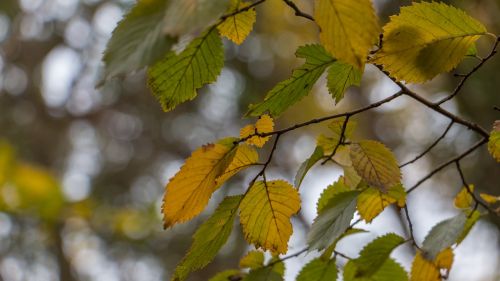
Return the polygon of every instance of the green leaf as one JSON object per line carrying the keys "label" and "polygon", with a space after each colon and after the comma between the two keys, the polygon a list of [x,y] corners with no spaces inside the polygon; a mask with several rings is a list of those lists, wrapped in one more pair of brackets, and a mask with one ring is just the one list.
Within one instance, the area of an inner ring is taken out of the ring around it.
{"label": "green leaf", "polygon": [[243,274],[238,270],[227,270],[222,272],[221,272],[212,277],[209,281],[224,281],[237,280],[241,280],[242,277],[243,279]]}
{"label": "green leaf", "polygon": [[457,244],[460,244],[467,236],[470,231],[477,221],[481,218],[481,214],[479,211],[475,210],[471,212],[473,213],[467,212],[466,211],[467,217],[467,219],[465,223],[464,228],[462,232],[457,240]]}
{"label": "green leaf", "polygon": [[184,1],[170,1],[165,17],[163,32],[170,35],[175,36],[190,35],[198,32],[215,23],[218,18],[229,8],[229,0],[186,0]]}
{"label": "green leaf", "polygon": [[375,11],[370,0],[359,0],[355,1],[349,0],[316,0],[314,17],[321,31],[320,36],[320,41],[333,56],[342,61],[350,64],[361,70],[372,47],[378,41],[380,29]]}
{"label": "green leaf", "polygon": [[372,62],[383,65],[384,70],[388,71],[393,78],[411,83],[420,83],[432,79],[437,75],[449,71],[457,66],[480,36],[487,33],[486,28],[479,22],[469,16],[463,11],[443,3],[433,2],[414,2],[412,6],[402,7],[399,15],[391,17],[390,21],[384,28],[382,49],[377,52]]}
{"label": "green leaf", "polygon": [[264,253],[260,251],[250,251],[241,259],[239,264],[241,268],[245,268],[256,269],[264,266]]}
{"label": "green leaf", "polygon": [[338,272],[337,271],[337,267],[334,259],[324,260],[320,258],[316,258],[311,261],[306,265],[302,269],[298,275],[295,281],[336,281]]}
{"label": "green leaf", "polygon": [[274,116],[278,116],[309,93],[315,83],[329,65],[336,61],[324,49],[321,45],[316,44],[299,47],[296,53],[297,57],[306,59],[306,63],[299,68],[294,70],[291,78],[281,82],[274,87],[266,96],[264,101],[258,104],[250,105],[249,110],[245,115],[254,116],[259,116],[267,112]]}
{"label": "green leaf", "polygon": [[362,72],[356,68],[349,64],[344,63],[337,61],[331,65],[328,71],[327,80],[327,85],[330,93],[335,100],[336,103],[343,99],[345,91],[352,85],[359,86],[361,82]]}
{"label": "green leaf", "polygon": [[149,69],[148,75],[149,77],[148,82],[154,95],[159,101],[165,111],[170,111],[181,103],[195,98],[197,89],[208,83],[214,82],[220,73],[224,63],[224,55],[222,42],[215,28],[211,28],[200,37],[192,41],[185,50],[178,55],[171,51],[164,58]]}
{"label": "green leaf", "polygon": [[425,257],[429,260],[434,260],[441,251],[447,248],[456,243],[462,233],[464,229],[467,218],[464,213],[460,213],[460,214],[454,217],[441,222],[434,226],[428,234],[424,240],[422,248],[425,254]]}
{"label": "green leaf", "polygon": [[148,1],[138,1],[136,5],[127,13],[114,30],[105,50],[103,58],[105,65],[105,79],[139,69],[154,63],[164,55],[175,41],[174,38],[167,36],[163,33],[163,27],[166,8],[168,1],[162,0],[152,0]]}
{"label": "green leaf", "polygon": [[[284,280],[280,269],[275,267],[277,266],[275,265],[271,266],[268,266],[260,268],[253,270],[250,271],[248,275],[243,278],[242,281],[282,281]],[[283,264],[281,263],[277,263],[281,265]]]}
{"label": "green leaf", "polygon": [[354,261],[349,261],[344,268],[344,281],[408,281],[408,274],[401,265],[391,258],[385,259],[385,261],[375,274],[370,277],[356,277],[357,267]]}
{"label": "green leaf", "polygon": [[341,176],[337,181],[330,185],[325,188],[321,194],[316,205],[317,205],[317,214],[320,214],[325,208],[329,203],[331,199],[340,193],[350,191],[351,189],[346,185],[344,181],[344,177]]}
{"label": "green leaf", "polygon": [[189,273],[195,270],[200,269],[207,265],[216,255],[220,249],[226,242],[232,230],[235,215],[241,200],[243,196],[232,196],[224,199],[211,217],[203,223],[194,235],[194,241],[188,253],[177,267],[172,280],[185,280]]}
{"label": "green leaf", "polygon": [[500,162],[500,120],[496,120],[494,124],[492,132],[490,133],[488,145],[488,149],[490,153],[497,162]]}
{"label": "green leaf", "polygon": [[351,145],[351,158],[353,166],[359,176],[360,176],[370,185],[378,188],[385,192],[390,188],[400,183],[401,179],[401,175],[399,167],[395,158],[391,151],[382,144],[378,142],[369,140],[365,140]]}
{"label": "green leaf", "polygon": [[377,238],[364,247],[362,251],[360,252],[360,256],[356,259],[354,261],[357,267],[356,277],[370,277],[374,275],[383,265],[390,255],[393,250],[406,241],[401,237],[393,233],[390,233],[383,236]]}
{"label": "green leaf", "polygon": [[312,154],[307,160],[303,162],[299,168],[295,177],[294,184],[296,188],[299,188],[304,178],[307,173],[318,161],[322,159],[323,155],[324,155],[323,150],[320,146],[317,146]]}
{"label": "green leaf", "polygon": [[307,238],[307,242],[310,250],[318,249],[319,250],[324,249],[337,240],[348,228],[353,217],[356,207],[356,199],[359,193],[358,191],[350,191],[337,194],[332,198],[324,209],[315,219]]}

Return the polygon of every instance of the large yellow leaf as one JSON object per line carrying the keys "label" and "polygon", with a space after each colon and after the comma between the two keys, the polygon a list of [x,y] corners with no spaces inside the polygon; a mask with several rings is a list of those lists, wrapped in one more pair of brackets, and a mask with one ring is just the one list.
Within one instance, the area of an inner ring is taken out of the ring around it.
{"label": "large yellow leaf", "polygon": [[426,81],[443,72],[447,72],[456,67],[480,36],[487,33],[486,29],[483,25],[460,10],[442,3],[434,2],[419,2],[407,7],[402,7],[399,15],[391,17],[390,21],[384,28],[382,49],[376,55],[373,60],[374,63],[383,65],[384,69],[395,79],[418,83]]}
{"label": "large yellow leaf", "polygon": [[288,245],[288,241],[293,231],[290,220],[291,216],[299,211],[300,207],[300,198],[298,192],[288,183],[281,180],[267,182],[259,181],[252,186],[242,201],[240,208],[240,219],[246,240],[265,250],[270,250],[274,253],[283,254],[287,252]]}
{"label": "large yellow leaf", "polygon": [[357,204],[357,208],[360,215],[366,222],[370,222],[384,210],[389,204],[397,203],[399,207],[404,207],[406,200],[406,194],[403,186],[400,184],[390,188],[386,194],[382,192],[376,188],[370,187],[361,193],[358,197]]}
{"label": "large yellow leaf", "polygon": [[219,185],[225,182],[231,177],[243,169],[248,167],[258,162],[258,154],[254,147],[244,144],[238,146],[230,164],[222,174],[216,178],[216,184]]}
{"label": "large yellow leaf", "polygon": [[440,274],[440,269],[450,270],[453,262],[453,253],[450,247],[440,252],[434,261],[430,261],[424,258],[423,254],[419,250],[417,253],[413,262],[411,270],[411,276],[410,281],[441,281]]}
{"label": "large yellow leaf", "polygon": [[493,129],[489,137],[488,148],[489,151],[493,157],[498,162],[500,162],[500,120],[496,120],[494,124]]}
{"label": "large yellow leaf", "polygon": [[162,211],[164,216],[164,227],[167,228],[179,222],[183,222],[189,220],[199,214],[206,206],[212,194],[219,186],[216,181],[217,177],[221,176],[230,164],[235,154],[234,146],[229,143],[220,142],[215,144],[207,144],[192,153],[191,157],[187,159],[185,163],[177,174],[171,179],[167,185],[162,207]]}
{"label": "large yellow leaf", "polygon": [[385,192],[390,188],[400,183],[401,175],[397,162],[391,151],[382,144],[378,142],[369,140],[365,140],[351,145],[351,153],[350,153],[353,166],[357,173],[370,185],[378,188]]}
{"label": "large yellow leaf", "polygon": [[[226,37],[238,45],[242,43],[246,38],[251,31],[256,20],[256,14],[255,9],[251,9],[237,14],[229,17],[225,19],[222,23],[217,26],[221,35]],[[228,12],[232,13],[239,10],[249,6],[250,2],[245,2],[238,0],[231,0],[231,6]]]}
{"label": "large yellow leaf", "polygon": [[260,116],[255,125],[248,125],[244,127],[240,130],[240,139],[246,139],[246,143],[254,145],[258,147],[262,147],[270,138],[270,136],[262,137],[257,135],[260,134],[269,133],[273,131],[274,127],[274,121],[269,115],[265,114]]}
{"label": "large yellow leaf", "polygon": [[331,53],[336,58],[352,65],[359,69],[363,69],[364,64],[371,48],[377,41],[379,37],[380,29],[374,9],[370,0],[315,0],[315,8],[314,17],[321,30],[320,36],[320,40],[325,49]]}

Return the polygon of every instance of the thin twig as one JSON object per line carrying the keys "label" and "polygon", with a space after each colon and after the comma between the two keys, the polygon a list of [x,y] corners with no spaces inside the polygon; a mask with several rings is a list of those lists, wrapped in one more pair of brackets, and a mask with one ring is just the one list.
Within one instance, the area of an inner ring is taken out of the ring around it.
{"label": "thin twig", "polygon": [[410,218],[409,212],[408,209],[408,202],[406,202],[406,204],[403,208],[405,215],[406,219],[408,223],[410,238],[412,240],[412,244],[418,249],[420,250],[421,249],[418,245],[415,239],[414,235],[413,224]]}
{"label": "thin twig", "polygon": [[413,159],[399,166],[402,168],[406,166],[415,162],[424,156],[428,153],[443,139],[444,139],[447,134],[451,128],[454,123],[454,122],[452,119],[451,121],[445,130],[440,137],[435,140],[431,145],[420,154]]}
{"label": "thin twig", "polygon": [[291,254],[277,260],[275,260],[266,265],[265,267],[273,266],[274,264],[282,262],[291,258],[297,257],[298,256],[308,251],[309,250],[307,247],[293,254]]}
{"label": "thin twig", "polygon": [[486,209],[489,212],[493,214],[496,214],[496,212],[491,209],[488,205],[483,202],[478,198],[477,197],[471,189],[469,185],[466,181],[463,171],[460,164],[460,159],[459,159],[455,161],[456,167],[457,170],[460,176],[462,183],[467,191],[474,201],[475,201],[476,205],[480,205]]}
{"label": "thin twig", "polygon": [[336,153],[339,147],[341,146],[345,139],[345,134],[347,126],[350,116],[348,116],[350,115],[346,116],[344,121],[342,125],[341,132],[339,138],[339,139],[331,154],[327,155],[326,158],[321,164],[322,165],[326,164],[328,161],[332,159],[332,158]]}
{"label": "thin twig", "polygon": [[312,21],[315,21],[313,17],[310,15],[301,11],[293,1],[289,0],[283,0],[284,3],[294,10],[296,16],[302,17]]}
{"label": "thin twig", "polygon": [[241,9],[235,11],[231,13],[221,16],[218,24],[222,23],[224,21],[228,18],[249,10],[261,4],[267,0],[259,0]]}

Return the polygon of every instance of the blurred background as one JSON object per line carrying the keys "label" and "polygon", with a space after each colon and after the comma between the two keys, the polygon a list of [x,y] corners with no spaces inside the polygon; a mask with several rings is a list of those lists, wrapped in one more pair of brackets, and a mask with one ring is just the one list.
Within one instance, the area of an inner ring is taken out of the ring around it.
{"label": "blurred background", "polygon": [[[217,82],[202,89],[197,99],[165,114],[147,88],[143,71],[109,82],[96,90],[95,85],[102,77],[101,55],[114,27],[134,0],[0,0],[0,281],[136,280],[141,281],[168,280],[172,271],[190,246],[192,234],[220,202],[224,195],[241,193],[257,171],[251,169],[235,178],[215,193],[205,212],[195,220],[166,231],[162,229],[160,208],[164,185],[195,148],[226,136],[237,136],[240,127],[253,121],[242,117],[248,105],[259,101],[276,83],[289,77],[292,68],[302,63],[293,56],[297,46],[317,41],[318,29],[307,20],[296,17],[280,0],[270,0],[258,7],[256,28],[240,47],[225,40],[225,66]],[[401,164],[422,151],[444,131],[450,121],[403,97],[377,109],[356,117],[358,124],[357,138],[378,139],[394,150]],[[361,88],[351,88],[342,102],[335,106],[322,78],[311,94],[277,120],[277,127],[282,128],[302,121],[363,106],[394,93],[398,88],[374,67],[367,66]],[[500,279],[500,239],[498,218],[485,216],[456,250],[456,260],[448,280],[491,281]],[[456,170],[451,166],[428,181],[407,198],[417,240],[421,242],[433,225],[460,212],[453,207],[453,198],[462,186]],[[493,106],[500,106],[500,57],[497,56],[471,78],[457,99],[446,103],[445,108],[489,129],[500,114]],[[316,135],[327,132],[326,123],[291,132],[281,139],[267,178],[285,178],[291,183],[300,163],[314,151]],[[303,204],[300,217],[293,219],[294,233],[290,242],[289,254],[303,249],[305,235],[315,215],[315,203],[323,188],[332,183],[342,174],[333,164],[314,168],[306,177],[301,189]],[[444,160],[463,151],[479,138],[456,124],[441,144],[428,155],[414,164],[403,168],[404,183],[410,186]],[[500,195],[500,168],[483,147],[462,162],[466,177],[479,191]],[[389,232],[407,235],[404,220],[394,209],[389,208],[370,225],[360,225],[372,232],[349,237],[339,244],[338,250],[354,257],[364,245],[378,235]],[[251,248],[243,240],[237,221],[232,236],[211,265],[192,274],[189,280],[206,280],[217,272],[237,267],[238,259]],[[500,0],[472,1],[445,1],[462,8],[485,24],[491,33],[500,34]],[[440,76],[425,85],[413,88],[430,100],[438,100],[452,91],[458,79],[449,74]],[[382,22],[411,1],[392,0],[374,0]],[[302,266],[317,254],[309,253],[287,261],[286,280],[293,280]],[[402,246],[392,255],[409,270],[413,253],[410,247]],[[479,54],[486,55],[493,42],[487,38],[479,41]],[[312,0],[295,1],[305,12],[312,13]],[[477,60],[467,58],[458,71],[467,71]],[[346,260],[338,259],[339,266]]]}

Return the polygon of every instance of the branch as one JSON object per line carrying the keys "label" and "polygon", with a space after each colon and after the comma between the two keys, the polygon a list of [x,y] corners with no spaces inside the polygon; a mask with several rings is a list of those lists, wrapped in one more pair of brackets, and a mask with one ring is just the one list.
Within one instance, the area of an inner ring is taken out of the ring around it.
{"label": "branch", "polygon": [[332,158],[336,153],[341,144],[344,142],[345,137],[345,133],[350,116],[346,116],[341,129],[341,134],[340,134],[338,142],[330,155],[326,156],[326,159],[320,164],[323,165],[327,163],[325,162],[327,162],[332,159]]}
{"label": "branch", "polygon": [[459,83],[456,87],[455,89],[450,95],[435,103],[435,105],[440,105],[453,98],[457,95],[464,85],[467,80],[476,72],[489,60],[498,52],[496,50],[500,42],[500,37],[497,37],[497,39],[494,44],[489,54],[484,58],[480,58],[479,57],[480,61],[471,71],[464,75],[458,75],[462,77],[462,78]]}
{"label": "branch", "polygon": [[223,22],[228,18],[244,12],[249,10],[261,4],[267,0],[259,0],[241,9],[240,9],[228,14],[226,14],[220,17],[220,20],[218,24],[217,25],[222,23]]}
{"label": "branch", "polygon": [[489,212],[493,214],[499,215],[494,211],[486,204],[479,199],[473,192],[470,187],[467,183],[465,179],[465,177],[460,165],[460,160],[455,160],[456,168],[459,174],[462,181],[462,183],[467,191],[474,201],[475,201],[476,205],[480,205],[486,209]]}
{"label": "branch", "polygon": [[315,21],[314,18],[310,15],[301,11],[296,5],[293,1],[289,0],[283,0],[286,5],[287,5],[295,11],[295,15],[301,17],[305,18],[312,21]]}
{"label": "branch", "polygon": [[447,134],[451,128],[454,123],[454,121],[452,120],[447,127],[440,137],[435,140],[431,145],[420,154],[413,159],[399,166],[401,168],[405,167],[406,166],[415,162],[424,156],[432,150]]}
{"label": "branch", "polygon": [[410,238],[412,242],[412,243],[417,249],[421,250],[416,241],[414,235],[413,224],[410,218],[408,208],[408,202],[406,202],[406,204],[404,208],[403,208],[405,215],[406,219],[408,223]]}

